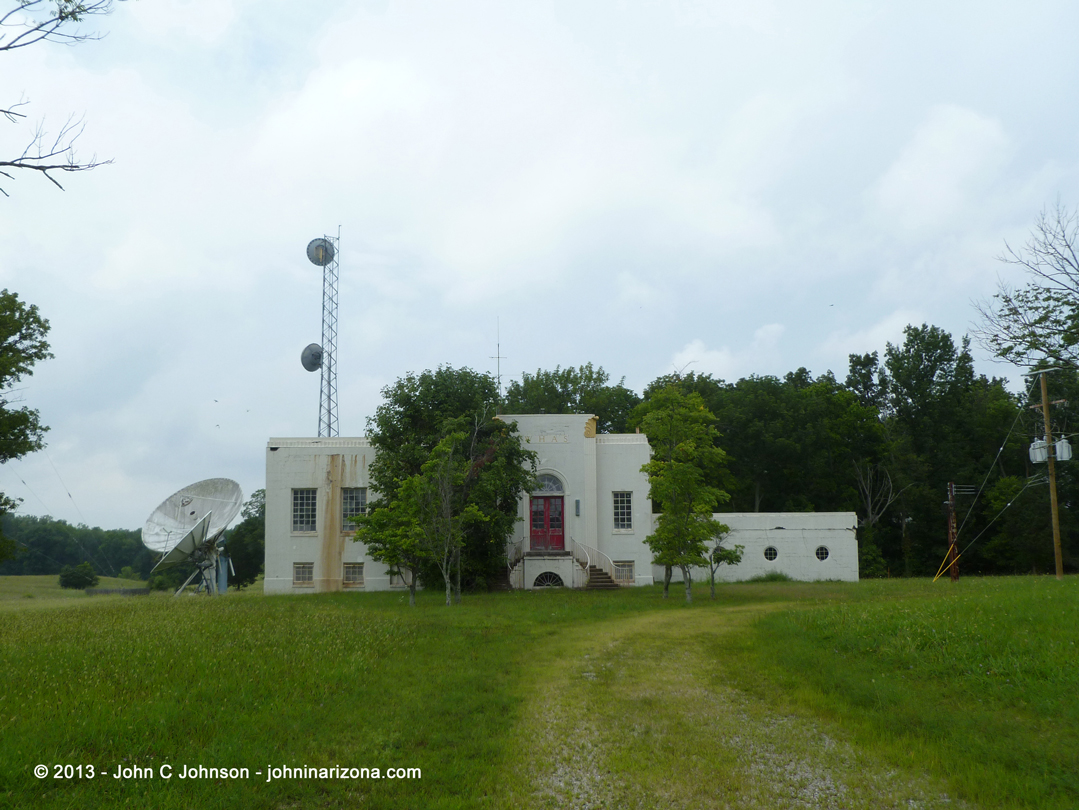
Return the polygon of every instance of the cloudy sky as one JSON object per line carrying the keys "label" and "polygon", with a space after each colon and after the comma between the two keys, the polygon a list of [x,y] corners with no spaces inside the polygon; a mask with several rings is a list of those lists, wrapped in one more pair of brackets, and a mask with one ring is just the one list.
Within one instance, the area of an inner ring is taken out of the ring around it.
{"label": "cloudy sky", "polygon": [[[685,368],[729,379],[805,368],[845,376],[849,352],[881,351],[910,323],[930,322],[961,336],[977,319],[970,302],[992,294],[998,279],[1023,280],[995,259],[1007,240],[1020,243],[1045,205],[1079,205],[1079,109],[1072,104],[1077,88],[1079,5],[1065,2],[817,2],[719,1],[453,2],[222,0],[135,0],[93,24],[108,37],[76,47],[41,45],[1,55],[3,100],[29,99],[30,124],[0,123],[0,155],[20,152],[36,121],[52,132],[71,114],[86,117],[78,155],[116,161],[89,174],[61,176],[62,192],[39,177],[16,176],[0,199],[0,281],[49,318],[54,359],[41,364],[20,395],[50,426],[47,451],[0,466],[0,489],[24,499],[22,511],[107,527],[138,528],[155,505],[184,484],[215,475],[238,479],[246,495],[263,484],[267,438],[316,434],[320,379],[299,366],[300,350],[321,336],[321,273],[303,255],[309,239],[341,229],[339,370],[341,435],[360,435],[385,386],[404,373],[447,364],[494,371],[499,323],[503,376],[592,361],[638,391],[658,375]],[[980,372],[1015,377],[978,350]]]}

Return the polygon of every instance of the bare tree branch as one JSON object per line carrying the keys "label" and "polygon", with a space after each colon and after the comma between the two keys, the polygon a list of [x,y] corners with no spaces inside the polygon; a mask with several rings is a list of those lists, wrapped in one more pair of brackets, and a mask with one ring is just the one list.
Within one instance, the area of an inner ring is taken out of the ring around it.
{"label": "bare tree branch", "polygon": [[[26,170],[37,171],[62,190],[62,186],[49,172],[78,172],[91,170],[99,166],[111,164],[112,160],[98,160],[95,155],[89,161],[80,162],[74,149],[75,143],[85,128],[84,121],[69,118],[50,143],[43,122],[39,125],[31,141],[20,156],[12,160],[0,160],[0,175],[12,178],[11,170]],[[0,195],[9,196],[4,188],[0,186]]]}
{"label": "bare tree branch", "polygon": [[20,99],[20,101],[12,105],[6,109],[0,109],[0,113],[12,123],[18,123],[18,120],[26,117],[24,113],[18,112],[18,107],[26,106],[29,102],[24,97]]}
{"label": "bare tree branch", "polygon": [[69,45],[102,38],[102,34],[63,30],[73,23],[77,23],[90,16],[106,15],[112,12],[113,0],[93,0],[89,2],[78,2],[74,0],[15,0],[15,6],[0,17],[0,51],[10,51],[44,41],[56,42]]}
{"label": "bare tree branch", "polygon": [[865,526],[873,526],[881,518],[887,509],[912,483],[896,492],[889,470],[882,464],[871,464],[859,461],[853,464],[859,491],[866,509]]}
{"label": "bare tree branch", "polygon": [[1079,211],[1069,211],[1058,203],[1053,209],[1042,211],[1026,244],[1018,250],[1005,242],[1005,252],[997,258],[1002,262],[1023,268],[1034,280],[1018,290],[1000,281],[993,299],[974,302],[981,317],[981,326],[972,332],[980,344],[997,356],[1018,364],[1029,365],[1041,359],[1072,366],[1079,365]]}
{"label": "bare tree branch", "polygon": [[[76,26],[87,18],[111,14],[115,0],[9,0],[14,6],[0,15],[0,52],[11,51],[42,42],[50,42],[71,45],[103,38],[101,33],[84,31]],[[112,163],[112,160],[98,160],[95,155],[88,161],[80,161],[75,152],[75,143],[85,128],[83,120],[70,117],[54,138],[50,140],[41,120],[21,155],[14,159],[0,160],[0,176],[13,180],[15,171],[29,171],[39,173],[59,188],[64,189],[52,172],[82,172]],[[16,103],[0,108],[0,113],[9,123],[19,124],[27,115],[19,110],[29,104],[24,96]],[[0,186],[0,195],[10,196],[4,187]]]}

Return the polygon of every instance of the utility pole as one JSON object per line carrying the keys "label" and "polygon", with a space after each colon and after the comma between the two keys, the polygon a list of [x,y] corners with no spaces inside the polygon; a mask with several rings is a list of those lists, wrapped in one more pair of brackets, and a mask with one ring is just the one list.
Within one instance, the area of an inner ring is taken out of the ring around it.
{"label": "utility pole", "polygon": [[1059,518],[1055,470],[1055,445],[1052,437],[1049,413],[1049,403],[1046,372],[1042,371],[1040,375],[1040,382],[1042,398],[1042,410],[1043,414],[1048,466],[1053,536],[1056,576],[1058,580],[1063,580],[1063,573]]}
{"label": "utility pole", "polygon": [[953,482],[949,482],[947,507],[948,517],[948,547],[949,575],[952,582],[957,582],[959,578],[958,570],[956,541],[957,535],[957,527],[955,507],[956,486]]}

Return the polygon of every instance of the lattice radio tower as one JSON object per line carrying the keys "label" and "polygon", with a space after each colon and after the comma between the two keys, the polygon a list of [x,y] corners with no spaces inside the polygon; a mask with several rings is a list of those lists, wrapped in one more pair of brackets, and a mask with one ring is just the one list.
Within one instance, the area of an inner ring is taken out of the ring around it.
{"label": "lattice radio tower", "polygon": [[312,263],[323,268],[322,345],[311,344],[304,351],[301,358],[304,368],[310,371],[321,369],[321,386],[318,437],[339,437],[337,409],[337,387],[336,350],[338,330],[338,293],[340,228],[337,237],[327,235],[313,240],[307,245],[307,256]]}

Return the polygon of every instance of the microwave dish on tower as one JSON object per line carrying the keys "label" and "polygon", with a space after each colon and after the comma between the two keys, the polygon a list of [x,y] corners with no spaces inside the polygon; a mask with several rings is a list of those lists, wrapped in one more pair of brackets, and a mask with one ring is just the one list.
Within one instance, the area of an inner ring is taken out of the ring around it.
{"label": "microwave dish on tower", "polygon": [[307,247],[307,257],[312,264],[323,268],[322,344],[309,344],[302,352],[301,363],[307,371],[321,370],[321,380],[318,437],[338,437],[336,351],[338,327],[338,292],[340,232],[337,237],[325,236],[311,240]]}
{"label": "microwave dish on tower", "polygon": [[163,554],[153,570],[169,568],[188,561],[195,563],[196,569],[177,591],[177,596],[196,577],[202,575],[198,590],[213,594],[224,592],[227,587],[227,568],[230,564],[220,540],[226,528],[239,513],[243,498],[239,484],[230,479],[214,478],[200,481],[183,488],[166,499],[151,514],[142,531],[142,542],[149,549]]}
{"label": "microwave dish on tower", "polygon": [[336,252],[333,244],[328,237],[322,237],[311,240],[307,247],[307,256],[312,263],[318,266],[324,267],[333,261]]}
{"label": "microwave dish on tower", "polygon": [[301,354],[301,363],[306,371],[313,372],[320,369],[322,365],[323,353],[322,347],[319,344],[314,343],[307,345]]}

